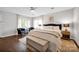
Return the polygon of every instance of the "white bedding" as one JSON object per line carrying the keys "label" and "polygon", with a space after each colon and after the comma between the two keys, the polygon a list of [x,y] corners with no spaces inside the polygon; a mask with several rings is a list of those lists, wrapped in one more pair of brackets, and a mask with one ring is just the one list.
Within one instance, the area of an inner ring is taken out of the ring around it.
{"label": "white bedding", "polygon": [[41,39],[41,38],[49,41],[49,45],[48,50],[51,51],[56,51],[61,48],[61,36],[62,36],[60,31],[52,30],[48,30],[44,29],[46,30],[42,29],[35,29],[31,31],[30,31],[27,37],[29,36],[33,36]]}

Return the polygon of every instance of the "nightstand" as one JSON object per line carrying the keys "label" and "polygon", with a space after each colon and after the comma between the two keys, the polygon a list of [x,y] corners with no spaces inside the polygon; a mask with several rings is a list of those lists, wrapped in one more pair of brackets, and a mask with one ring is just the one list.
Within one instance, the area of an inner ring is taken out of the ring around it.
{"label": "nightstand", "polygon": [[62,39],[64,39],[69,40],[70,38],[70,32],[66,30],[67,31],[62,31]]}

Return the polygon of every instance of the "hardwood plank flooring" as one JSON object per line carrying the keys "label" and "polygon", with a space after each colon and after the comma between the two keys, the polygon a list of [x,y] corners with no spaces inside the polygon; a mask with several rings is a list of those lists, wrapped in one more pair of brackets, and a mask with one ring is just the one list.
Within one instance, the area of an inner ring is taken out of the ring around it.
{"label": "hardwood plank flooring", "polygon": [[[18,36],[9,36],[11,37],[0,38],[0,52],[25,52],[26,50],[26,43],[23,43],[21,38],[20,40],[20,38],[22,37]],[[26,39],[25,38],[25,40],[26,40]]]}
{"label": "hardwood plank flooring", "polygon": [[79,52],[79,49],[73,40],[68,40],[62,39],[62,40],[61,52]]}

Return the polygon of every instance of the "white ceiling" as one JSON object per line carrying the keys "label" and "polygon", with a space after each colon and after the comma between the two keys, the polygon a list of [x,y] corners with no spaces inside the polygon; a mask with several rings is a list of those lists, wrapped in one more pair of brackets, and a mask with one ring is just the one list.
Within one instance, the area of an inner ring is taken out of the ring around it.
{"label": "white ceiling", "polygon": [[26,16],[29,17],[35,17],[47,14],[52,13],[58,12],[70,9],[73,7],[54,7],[54,9],[51,9],[51,7],[37,7],[35,10],[35,12],[31,12],[30,7],[0,7],[0,11],[4,11],[13,13]]}

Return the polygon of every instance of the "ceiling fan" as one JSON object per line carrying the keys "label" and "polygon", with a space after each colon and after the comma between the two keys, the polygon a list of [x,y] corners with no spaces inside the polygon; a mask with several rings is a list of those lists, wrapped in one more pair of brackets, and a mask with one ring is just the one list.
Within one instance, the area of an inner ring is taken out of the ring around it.
{"label": "ceiling fan", "polygon": [[35,9],[38,7],[30,7],[31,12],[35,12]]}
{"label": "ceiling fan", "polygon": [[[36,11],[35,10],[38,8],[36,7],[30,7],[30,10],[32,13]],[[55,9],[53,8],[55,7],[50,7],[51,10]]]}

